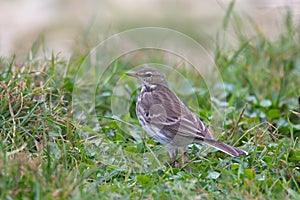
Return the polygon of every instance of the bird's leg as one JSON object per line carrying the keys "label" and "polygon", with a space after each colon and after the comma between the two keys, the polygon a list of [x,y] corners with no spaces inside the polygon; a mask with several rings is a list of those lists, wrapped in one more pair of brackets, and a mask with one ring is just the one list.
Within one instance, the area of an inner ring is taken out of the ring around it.
{"label": "bird's leg", "polygon": [[171,160],[171,164],[170,162],[171,166],[173,166],[174,167],[176,162],[176,158],[178,153],[178,149],[167,149],[169,153]]}
{"label": "bird's leg", "polygon": [[182,155],[181,156],[181,162],[183,168],[185,162],[184,155],[185,152],[183,148],[181,151]]}

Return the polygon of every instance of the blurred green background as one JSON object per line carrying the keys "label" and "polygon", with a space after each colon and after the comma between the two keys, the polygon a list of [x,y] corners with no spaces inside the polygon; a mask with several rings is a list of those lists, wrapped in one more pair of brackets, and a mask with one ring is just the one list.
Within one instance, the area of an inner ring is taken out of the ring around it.
{"label": "blurred green background", "polygon": [[[2,0],[0,3],[0,55],[7,56],[14,54],[22,56],[26,55],[31,48],[33,42],[42,36],[44,43],[44,52],[50,55],[52,51],[55,53],[61,52],[65,57],[69,56],[74,52],[74,48],[79,48],[78,44],[82,44],[81,50],[92,47],[112,34],[125,30],[138,27],[151,26],[156,26],[174,29],[184,33],[190,36],[207,47],[211,47],[214,40],[222,25],[222,19],[226,14],[226,9],[231,1],[227,0],[199,1],[188,0],[186,1],[180,1],[166,0],[162,1],[156,0],[143,0],[139,1],[127,0],[104,0],[100,1],[92,0],[83,1],[79,0],[25,0],[21,1],[15,0]],[[282,0],[237,0],[235,3],[235,11],[251,18],[260,26],[261,30],[270,38],[274,38],[283,27],[282,15],[286,10],[287,5],[292,9],[294,18],[299,19],[300,4],[299,0],[288,1]],[[227,29],[230,35],[233,30]],[[232,42],[235,42],[236,38],[232,37]],[[250,23],[246,20],[241,23]]]}

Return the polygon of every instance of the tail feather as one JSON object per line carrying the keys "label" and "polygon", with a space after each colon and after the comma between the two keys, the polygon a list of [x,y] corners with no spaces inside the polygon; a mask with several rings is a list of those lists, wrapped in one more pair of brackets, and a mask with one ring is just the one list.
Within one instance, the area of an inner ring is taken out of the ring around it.
{"label": "tail feather", "polygon": [[232,156],[237,157],[242,155],[246,155],[248,154],[247,152],[232,146],[226,144],[217,140],[211,139],[203,139],[198,142],[203,143],[204,143],[228,154]]}

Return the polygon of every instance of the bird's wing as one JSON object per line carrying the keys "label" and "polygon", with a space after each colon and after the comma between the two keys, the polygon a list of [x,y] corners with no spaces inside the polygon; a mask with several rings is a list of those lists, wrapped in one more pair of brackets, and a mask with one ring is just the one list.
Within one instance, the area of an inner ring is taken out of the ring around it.
{"label": "bird's wing", "polygon": [[144,95],[146,95],[142,104],[142,107],[145,107],[144,112],[141,112],[145,120],[150,124],[174,134],[178,134],[183,137],[190,138],[199,138],[197,139],[205,138],[209,138],[213,139],[213,137],[207,128],[206,128],[204,123],[200,121],[198,117],[189,110],[181,101],[169,88],[164,88],[150,94],[145,93]]}
{"label": "bird's wing", "polygon": [[199,140],[210,139],[214,139],[210,132],[209,131],[205,126],[197,117],[192,114],[190,115],[181,116],[177,123],[165,125],[163,128],[164,129],[169,131],[182,137],[190,138],[194,138]]}
{"label": "bird's wing", "polygon": [[[141,95],[143,95],[142,100],[137,107],[137,113],[141,114],[147,123],[159,125],[172,125],[178,123],[180,119],[181,112],[180,103],[176,98],[174,99],[173,93],[171,93],[170,89],[168,92],[164,92],[164,90],[158,90],[160,91],[149,92],[145,92]],[[171,99],[173,100],[168,100]]]}

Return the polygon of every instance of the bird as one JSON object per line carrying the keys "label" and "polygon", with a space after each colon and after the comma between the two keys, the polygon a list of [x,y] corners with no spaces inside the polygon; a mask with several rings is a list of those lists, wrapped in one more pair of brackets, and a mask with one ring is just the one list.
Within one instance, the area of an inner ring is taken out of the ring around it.
{"label": "bird", "polygon": [[234,157],[245,155],[247,155],[246,151],[237,148],[226,144],[214,138],[210,131],[202,121],[192,112],[190,110],[168,86],[165,75],[153,68],[149,67],[145,67],[135,72],[127,72],[126,75],[137,78],[138,80],[142,82],[142,87],[136,102],[136,114],[140,124],[145,131],[158,142],[165,146],[165,148],[168,152],[171,159],[171,163],[175,164],[178,153],[182,150],[182,166],[184,163],[184,148],[191,143],[197,143],[209,145]]}

